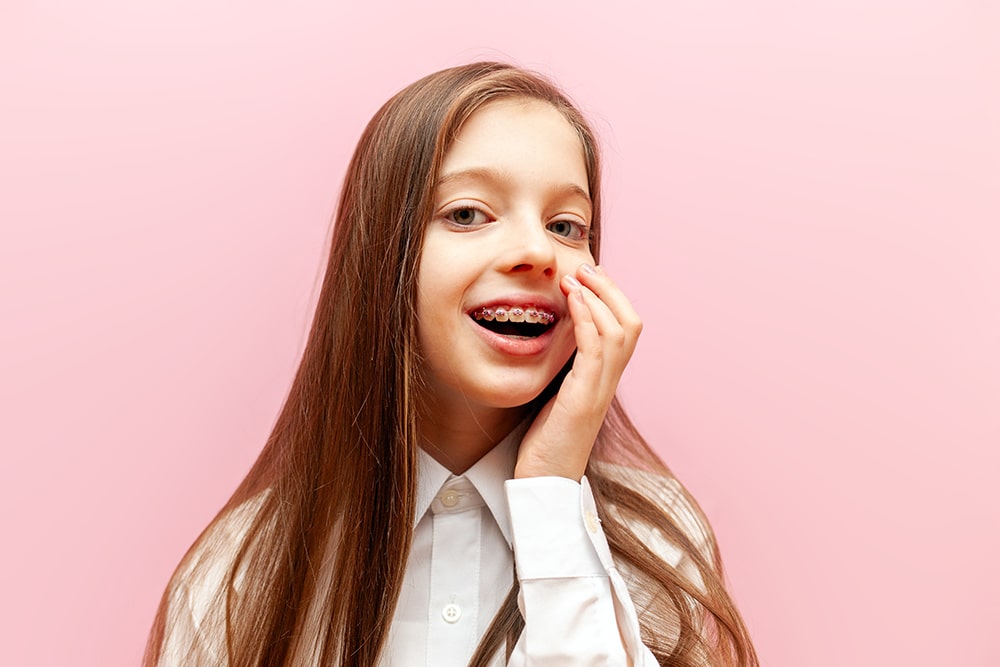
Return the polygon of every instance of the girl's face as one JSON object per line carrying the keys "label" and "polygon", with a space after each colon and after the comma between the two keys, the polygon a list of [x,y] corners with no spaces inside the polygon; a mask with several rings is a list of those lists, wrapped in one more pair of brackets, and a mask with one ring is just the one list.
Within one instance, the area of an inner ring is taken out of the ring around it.
{"label": "girl's face", "polygon": [[559,282],[564,275],[575,272],[582,263],[594,263],[587,239],[592,214],[582,142],[574,129],[555,107],[538,100],[517,98],[492,102],[477,110],[465,123],[445,157],[435,192],[435,211],[426,231],[418,275],[417,317],[419,342],[424,356],[424,373],[435,405],[506,409],[525,405],[541,393],[567,361],[575,348],[573,326]]}

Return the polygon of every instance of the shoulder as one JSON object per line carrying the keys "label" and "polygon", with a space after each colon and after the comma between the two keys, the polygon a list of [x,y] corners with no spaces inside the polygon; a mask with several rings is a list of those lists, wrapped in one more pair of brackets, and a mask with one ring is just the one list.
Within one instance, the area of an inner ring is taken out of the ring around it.
{"label": "shoulder", "polygon": [[226,601],[230,580],[235,588],[240,589],[243,571],[232,571],[247,536],[268,496],[266,491],[218,515],[198,539],[181,562],[170,581],[167,591],[167,607],[159,663],[160,667],[170,667],[184,665],[225,665],[225,641]]}
{"label": "shoulder", "polygon": [[599,472],[613,482],[619,483],[642,496],[658,510],[651,513],[625,512],[613,500],[607,504],[605,511],[627,526],[631,533],[650,550],[698,588],[704,590],[704,584],[697,565],[694,561],[695,555],[711,568],[716,564],[716,543],[709,523],[694,499],[684,486],[668,472],[651,471],[610,463],[600,463],[595,466]]}

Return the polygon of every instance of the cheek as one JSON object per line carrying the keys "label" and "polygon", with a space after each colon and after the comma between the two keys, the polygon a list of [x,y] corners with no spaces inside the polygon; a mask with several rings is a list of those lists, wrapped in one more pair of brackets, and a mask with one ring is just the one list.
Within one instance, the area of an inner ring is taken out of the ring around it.
{"label": "cheek", "polygon": [[416,300],[416,327],[417,339],[422,349],[426,352],[431,352],[442,348],[442,342],[450,339],[458,325],[456,316],[461,306],[461,296],[457,288],[453,277],[447,269],[447,265],[429,264],[420,267],[417,277]]}
{"label": "cheek", "polygon": [[454,245],[447,242],[447,237],[442,238],[440,233],[430,229],[425,237],[421,258],[418,264],[417,277],[418,310],[421,305],[439,304],[450,297],[460,279],[461,271],[461,260]]}
{"label": "cheek", "polygon": [[451,285],[447,273],[434,268],[429,267],[418,271],[417,282],[417,311],[418,317],[423,316],[433,317],[435,312],[439,311],[442,306],[449,298],[449,293]]}
{"label": "cheek", "polygon": [[565,252],[559,258],[558,264],[559,278],[565,275],[570,275],[574,274],[580,266],[585,263],[593,265],[597,265],[594,257],[589,248],[583,248],[571,249],[567,248]]}

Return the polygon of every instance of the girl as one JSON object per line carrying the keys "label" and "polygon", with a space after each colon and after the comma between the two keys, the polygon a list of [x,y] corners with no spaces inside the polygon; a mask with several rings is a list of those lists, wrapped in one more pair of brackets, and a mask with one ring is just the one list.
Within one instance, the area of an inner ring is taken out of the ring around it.
{"label": "girl", "polygon": [[754,651],[739,614],[723,586],[721,563],[710,528],[695,502],[647,446],[613,396],[642,326],[628,300],[597,264],[600,236],[600,168],[595,138],[581,115],[557,89],[537,75],[500,63],[478,63],[432,74],[404,89],[382,107],[366,128],[347,171],[319,303],[300,368],[268,442],[248,476],[184,558],[164,594],[147,650],[145,665],[313,666],[340,665],[757,665]]}

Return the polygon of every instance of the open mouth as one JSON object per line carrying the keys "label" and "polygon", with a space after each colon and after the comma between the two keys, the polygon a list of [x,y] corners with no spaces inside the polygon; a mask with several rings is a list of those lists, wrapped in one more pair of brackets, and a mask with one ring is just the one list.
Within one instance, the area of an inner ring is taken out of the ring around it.
{"label": "open mouth", "polygon": [[479,308],[470,313],[477,324],[497,334],[517,338],[535,338],[542,335],[551,328],[555,321],[555,314],[533,307],[510,307],[499,306]]}

